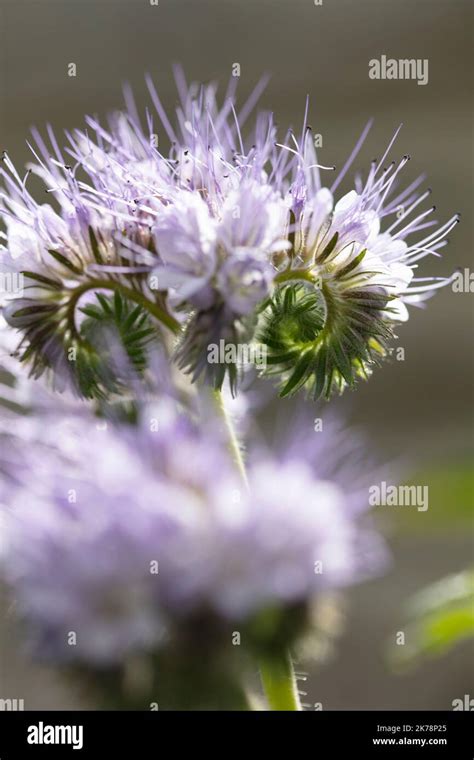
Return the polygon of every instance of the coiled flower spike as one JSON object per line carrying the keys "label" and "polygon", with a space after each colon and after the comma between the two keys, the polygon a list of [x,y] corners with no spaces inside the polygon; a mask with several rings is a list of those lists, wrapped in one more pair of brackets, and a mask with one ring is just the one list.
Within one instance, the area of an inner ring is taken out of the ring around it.
{"label": "coiled flower spike", "polygon": [[[334,206],[332,191],[336,189],[357,153],[370,126],[370,122],[331,189],[315,189],[312,201],[308,203],[308,183],[298,173],[290,189],[293,199],[289,237],[293,244],[287,260],[275,278],[278,288],[263,310],[264,325],[258,337],[268,346],[270,371],[283,377],[281,396],[289,395],[304,386],[314,398],[330,397],[334,390],[342,391],[346,386],[352,387],[359,377],[367,378],[373,365],[377,365],[386,356],[396,323],[406,321],[409,315],[405,304],[421,304],[437,288],[448,284],[452,278],[414,278],[417,262],[428,254],[439,256],[436,251],[446,244],[445,236],[458,222],[459,214],[422,240],[410,245],[405,240],[406,236],[437,223],[424,220],[435,210],[434,206],[396,230],[432,191],[416,194],[419,179],[395,198],[387,201],[399,173],[410,159],[405,155],[395,169],[395,161],[377,175],[397,135],[398,129],[380,163],[373,161],[366,184],[357,177],[357,190],[349,193]],[[396,214],[396,218],[384,233],[380,229],[383,217]],[[312,145],[306,136],[305,142],[311,153]],[[296,151],[301,165],[304,158]]]}

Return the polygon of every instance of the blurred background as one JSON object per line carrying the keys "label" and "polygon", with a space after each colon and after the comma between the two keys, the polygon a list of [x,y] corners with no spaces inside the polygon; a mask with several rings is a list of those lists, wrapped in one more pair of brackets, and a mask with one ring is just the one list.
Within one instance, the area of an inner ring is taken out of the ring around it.
{"label": "blurred background", "polygon": [[[272,76],[261,103],[274,111],[283,131],[289,123],[300,128],[306,95],[310,94],[310,125],[322,136],[321,163],[341,165],[371,115],[376,122],[340,192],[349,191],[354,172],[382,154],[399,122],[405,123],[391,157],[413,156],[403,179],[407,182],[426,170],[440,222],[457,211],[464,215],[441,259],[429,259],[420,274],[448,275],[458,267],[472,269],[473,126],[472,99],[472,7],[468,0],[324,0],[320,6],[309,0],[161,0],[155,6],[148,0],[0,0],[0,149],[6,149],[18,168],[30,159],[26,141],[31,126],[51,123],[56,131],[82,125],[85,112],[103,116],[122,105],[121,84],[129,81],[142,108],[148,103],[142,75],[150,71],[165,106],[173,108],[177,100],[171,64],[182,63],[188,80],[220,80],[223,90],[235,63],[241,64],[239,95],[241,104],[264,72]],[[310,668],[307,703],[321,703],[324,709],[451,709],[452,700],[474,693],[472,643],[464,641],[437,657],[423,656],[412,667],[393,669],[386,657],[397,631],[407,631],[404,603],[424,586],[467,567],[473,560],[473,320],[472,292],[455,293],[447,287],[431,301],[427,310],[413,310],[409,324],[399,327],[396,345],[405,348],[405,361],[392,360],[344,400],[332,403],[366,431],[374,448],[383,459],[403,457],[410,465],[412,482],[429,486],[430,506],[426,513],[407,508],[386,510],[379,519],[392,547],[393,565],[386,575],[352,590],[345,602],[345,631],[325,665]],[[0,627],[0,698],[24,698],[26,709],[60,709],[83,706],[76,694],[24,658],[6,616]],[[388,57],[429,59],[429,82],[370,80],[367,62],[384,54]],[[308,408],[308,414],[324,418],[329,407]],[[76,63],[77,77],[68,77],[69,63]]]}

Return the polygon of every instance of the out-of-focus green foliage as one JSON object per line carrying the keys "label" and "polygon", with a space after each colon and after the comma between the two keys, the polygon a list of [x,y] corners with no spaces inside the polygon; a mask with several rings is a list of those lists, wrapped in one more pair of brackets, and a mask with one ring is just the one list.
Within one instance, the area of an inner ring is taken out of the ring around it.
{"label": "out-of-focus green foliage", "polygon": [[422,519],[416,509],[402,508],[396,512],[396,525],[400,530],[414,533],[432,531],[464,531],[474,528],[474,471],[471,461],[464,460],[459,462],[448,465],[423,469],[410,478],[407,484],[422,485],[427,485],[429,489],[429,507],[426,513],[422,513]]}
{"label": "out-of-focus green foliage", "polygon": [[440,656],[464,640],[474,637],[474,570],[467,570],[458,574],[449,576],[425,588],[410,599],[407,608],[407,624],[402,624],[399,634],[403,634],[403,638],[396,638],[397,643],[391,646],[389,654],[391,661],[396,665],[404,665],[412,663],[423,656]]}

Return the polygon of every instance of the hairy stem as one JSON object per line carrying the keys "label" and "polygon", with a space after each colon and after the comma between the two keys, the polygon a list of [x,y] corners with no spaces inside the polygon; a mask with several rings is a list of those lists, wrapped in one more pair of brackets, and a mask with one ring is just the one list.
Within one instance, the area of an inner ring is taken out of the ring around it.
{"label": "hairy stem", "polygon": [[[301,708],[291,656],[288,652],[279,660],[266,661],[260,664],[260,669],[262,684],[270,709],[275,710],[282,710],[299,711]],[[224,422],[228,436],[228,448],[244,484],[248,488],[248,482],[245,465],[242,453],[232,421],[227,411],[222,394],[220,390],[213,390],[213,396],[216,407]]]}
{"label": "hairy stem", "polygon": [[279,661],[273,660],[270,662],[264,662],[260,664],[261,679],[270,708],[277,711],[299,711],[301,708],[293,666],[290,654],[286,653]]}
{"label": "hairy stem", "polygon": [[228,447],[233,460],[246,487],[248,487],[248,482],[245,464],[244,461],[239,443],[230,415],[228,414],[222,394],[220,390],[213,390],[213,395],[217,409],[224,422],[228,438]]}

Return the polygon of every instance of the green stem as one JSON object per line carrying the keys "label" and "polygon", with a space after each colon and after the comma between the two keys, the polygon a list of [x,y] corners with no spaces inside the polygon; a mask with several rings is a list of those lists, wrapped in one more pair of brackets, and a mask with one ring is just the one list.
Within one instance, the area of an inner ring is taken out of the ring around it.
{"label": "green stem", "polygon": [[276,283],[281,284],[281,283],[293,280],[302,280],[314,283],[318,281],[318,277],[310,269],[304,268],[297,268],[295,269],[288,269],[282,272],[275,276],[274,281]]}
{"label": "green stem", "polygon": [[222,394],[220,390],[213,390],[212,392],[217,410],[224,422],[228,438],[228,447],[233,460],[246,487],[248,487],[248,480],[244,461],[242,453],[232,421],[227,411]]}
{"label": "green stem", "polygon": [[297,687],[291,656],[287,653],[278,661],[274,660],[261,663],[260,668],[261,678],[264,689],[270,708],[277,711],[301,711],[301,707]]}
{"label": "green stem", "polygon": [[[298,711],[302,709],[299,699],[291,656],[287,651],[281,660],[266,661],[260,664],[261,681],[271,710],[285,710]],[[222,394],[220,390],[213,390],[213,396],[216,407],[224,422],[228,436],[228,448],[244,484],[248,489],[248,482],[245,465],[242,454],[232,421],[227,411]]]}
{"label": "green stem", "polygon": [[118,291],[126,298],[141,306],[159,321],[176,334],[180,328],[179,322],[157,304],[150,301],[140,292],[126,286],[119,282],[103,279],[91,279],[74,289],[69,304],[71,317],[73,317],[75,309],[79,300],[83,294],[92,289],[109,290]]}

